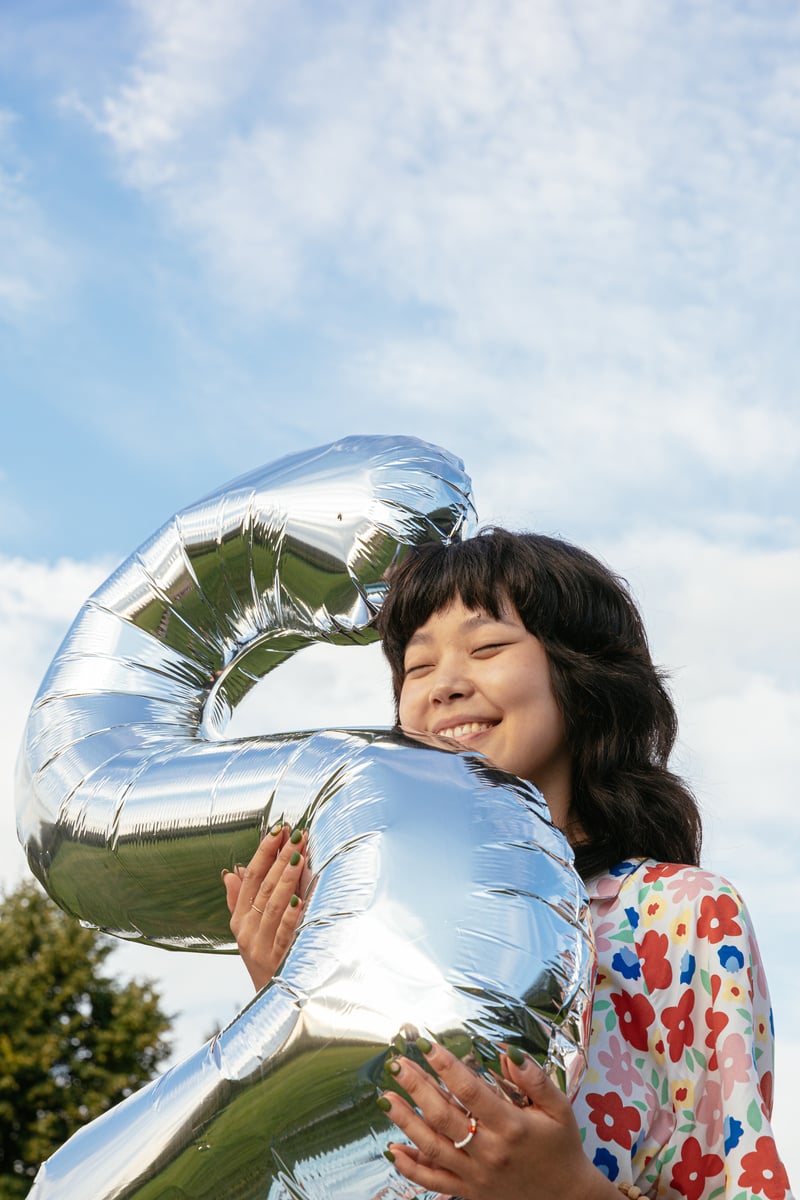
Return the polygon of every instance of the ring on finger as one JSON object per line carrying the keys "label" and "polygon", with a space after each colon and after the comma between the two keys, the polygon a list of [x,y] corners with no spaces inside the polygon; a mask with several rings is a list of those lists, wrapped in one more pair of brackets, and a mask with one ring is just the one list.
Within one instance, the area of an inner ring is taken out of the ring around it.
{"label": "ring on finger", "polygon": [[256,906],[254,902],[251,902],[250,908],[254,910],[261,915],[263,915],[265,910],[260,908]]}
{"label": "ring on finger", "polygon": [[455,1149],[464,1149],[472,1140],[477,1130],[478,1123],[477,1119],[471,1113],[468,1114],[469,1126],[468,1131],[462,1139],[453,1143]]}

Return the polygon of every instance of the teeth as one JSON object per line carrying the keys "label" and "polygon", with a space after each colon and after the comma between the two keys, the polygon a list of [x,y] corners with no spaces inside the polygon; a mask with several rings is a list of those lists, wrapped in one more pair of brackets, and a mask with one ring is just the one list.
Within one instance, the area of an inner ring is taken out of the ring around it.
{"label": "teeth", "polygon": [[440,736],[448,737],[457,740],[466,735],[483,731],[492,728],[492,723],[488,722],[469,722],[450,727],[439,731]]}

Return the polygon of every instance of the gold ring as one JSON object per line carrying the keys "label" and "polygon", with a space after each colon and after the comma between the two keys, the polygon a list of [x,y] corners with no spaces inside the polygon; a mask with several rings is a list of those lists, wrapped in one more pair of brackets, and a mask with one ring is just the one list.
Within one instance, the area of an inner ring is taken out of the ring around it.
{"label": "gold ring", "polygon": [[469,1128],[467,1133],[464,1138],[457,1142],[454,1142],[454,1148],[459,1149],[464,1149],[472,1140],[477,1130],[477,1119],[470,1114],[468,1114],[469,1118]]}
{"label": "gold ring", "polygon": [[257,907],[254,902],[251,902],[251,903],[250,907],[260,914],[263,915],[263,914],[265,910]]}

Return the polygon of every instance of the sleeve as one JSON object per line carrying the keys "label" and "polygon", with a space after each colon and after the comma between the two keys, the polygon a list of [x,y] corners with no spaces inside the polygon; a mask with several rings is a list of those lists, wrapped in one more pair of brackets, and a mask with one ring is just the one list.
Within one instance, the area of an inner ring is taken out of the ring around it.
{"label": "sleeve", "polygon": [[792,1200],[789,1181],[775,1145],[771,1127],[773,1068],[773,1024],[766,978],[747,910],[735,889],[726,881],[698,869],[663,865],[646,870],[639,898],[640,925],[636,931],[636,947],[655,1016],[653,1054],[662,1063],[660,1104],[674,1115],[673,1131],[655,1158],[645,1165],[638,1185],[660,1200]]}

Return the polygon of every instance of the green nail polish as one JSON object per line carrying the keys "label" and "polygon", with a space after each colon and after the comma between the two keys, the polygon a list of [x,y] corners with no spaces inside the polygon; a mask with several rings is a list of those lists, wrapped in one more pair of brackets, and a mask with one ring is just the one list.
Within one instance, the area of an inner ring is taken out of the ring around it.
{"label": "green nail polish", "polygon": [[509,1046],[506,1052],[509,1059],[517,1068],[522,1067],[527,1064],[527,1059],[524,1053],[516,1046]]}
{"label": "green nail polish", "polygon": [[428,1039],[423,1036],[421,1036],[416,1039],[416,1046],[423,1054],[427,1055],[433,1048],[432,1044]]}
{"label": "green nail polish", "polygon": [[400,1063],[394,1060],[387,1065],[387,1071],[394,1076],[400,1075],[401,1067]]}
{"label": "green nail polish", "polygon": [[300,861],[300,853],[296,850],[292,855],[289,861],[289,866],[296,866]]}
{"label": "green nail polish", "polygon": [[295,845],[299,844],[302,839],[303,833],[302,829],[295,829],[292,833],[290,838],[290,842]]}
{"label": "green nail polish", "polygon": [[273,836],[277,836],[280,834],[283,827],[281,822],[278,822],[272,826],[269,833]]}
{"label": "green nail polish", "polygon": [[391,1110],[391,1101],[387,1098],[381,1095],[376,1101],[377,1105],[382,1111],[387,1112]]}
{"label": "green nail polish", "polygon": [[231,873],[228,868],[223,868],[221,872],[221,878],[224,882],[225,877],[229,874]]}
{"label": "green nail polish", "polygon": [[395,1163],[395,1155],[388,1149],[383,1152],[385,1158],[391,1163]]}
{"label": "green nail polish", "polygon": [[295,909],[299,903],[299,898],[297,895],[293,895],[290,900],[290,906]]}

